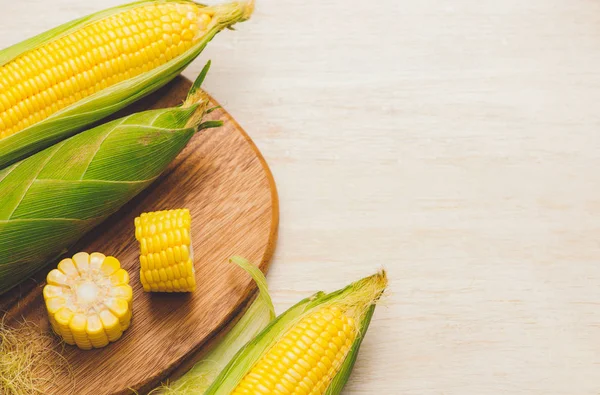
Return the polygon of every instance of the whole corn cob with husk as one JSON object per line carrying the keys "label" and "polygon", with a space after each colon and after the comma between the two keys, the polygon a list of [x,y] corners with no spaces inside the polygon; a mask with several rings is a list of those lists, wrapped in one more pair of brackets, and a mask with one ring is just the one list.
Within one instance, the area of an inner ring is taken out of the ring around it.
{"label": "whole corn cob with husk", "polygon": [[0,295],[64,252],[85,233],[119,208],[153,182],[186,145],[195,133],[203,129],[221,125],[215,121],[201,122],[209,104],[208,96],[199,88],[208,70],[208,64],[193,86],[184,104],[179,107],[149,111],[131,115],[97,127],[74,136],[0,171]]}
{"label": "whole corn cob with husk", "polygon": [[146,292],[193,292],[196,288],[193,249],[191,241],[191,217],[188,209],[178,209],[147,213],[143,213],[135,219],[135,235],[140,244],[140,280]]}
{"label": "whole corn cob with husk", "polygon": [[4,50],[0,51],[0,169],[73,134],[94,122],[107,116],[161,87],[175,77],[195,58],[218,32],[250,17],[253,9],[253,0],[249,0],[207,7],[189,0],[145,0],[103,11],[66,24]]}
{"label": "whole corn cob with husk", "polygon": [[207,390],[204,395],[223,394],[310,394],[314,395],[329,394],[339,394],[348,379],[358,354],[361,343],[366,333],[377,302],[387,286],[387,276],[383,271],[377,274],[359,281],[339,291],[327,294],[321,292],[299,303],[280,316],[256,337],[240,350]]}
{"label": "whole corn cob with husk", "polygon": [[75,345],[84,350],[104,347],[111,342],[117,341],[130,326],[132,315],[132,292],[127,271],[121,268],[120,263],[116,258],[97,253],[89,254],[81,251],[70,258],[63,259],[47,276],[47,285],[42,290],[50,322],[54,332],[68,344]]}

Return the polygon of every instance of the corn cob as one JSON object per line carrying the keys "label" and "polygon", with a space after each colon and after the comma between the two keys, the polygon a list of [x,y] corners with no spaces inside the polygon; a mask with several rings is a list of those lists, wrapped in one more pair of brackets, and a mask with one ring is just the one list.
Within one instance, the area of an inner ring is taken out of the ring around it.
{"label": "corn cob", "polygon": [[253,2],[238,2],[210,7],[186,0],[146,0],[100,12],[62,26],[0,52],[0,169],[15,161],[73,134],[90,124],[109,115],[164,85],[182,71],[204,48],[219,31],[249,17],[253,8]]}
{"label": "corn cob", "polygon": [[353,319],[344,314],[339,307],[326,307],[303,318],[283,336],[263,358],[255,365],[234,390],[233,394],[261,393],[268,394],[276,392],[283,394],[303,393],[310,394],[324,394],[327,387],[341,366],[356,336],[356,326]]}
{"label": "corn cob", "polygon": [[130,324],[132,315],[132,289],[129,285],[129,274],[120,267],[120,263],[115,257],[107,257],[100,253],[77,253],[70,259],[64,259],[58,264],[58,268],[49,272],[43,294],[50,322],[54,332],[68,344],[87,350],[94,348],[101,348],[119,339]]}
{"label": "corn cob", "polygon": [[191,242],[191,219],[189,210],[185,209],[144,213],[135,219],[136,238],[140,243],[140,280],[146,292],[192,292],[196,289],[195,273],[193,259],[193,248]]}
{"label": "corn cob", "polygon": [[313,395],[332,394],[339,394],[348,379],[357,356],[360,346],[368,327],[377,302],[387,285],[387,279],[385,271],[359,281],[339,291],[329,294],[319,293],[301,302],[280,316],[254,339],[241,349],[206,391],[204,395],[225,394],[309,394]]}
{"label": "corn cob", "polygon": [[208,64],[192,88],[186,102],[179,107],[137,113],[97,127],[72,137],[0,171],[0,295],[30,275],[50,260],[59,256],[85,233],[119,208],[153,182],[186,145],[193,135],[200,130],[221,125],[217,121],[201,122],[208,105],[208,97],[199,87],[208,69]]}

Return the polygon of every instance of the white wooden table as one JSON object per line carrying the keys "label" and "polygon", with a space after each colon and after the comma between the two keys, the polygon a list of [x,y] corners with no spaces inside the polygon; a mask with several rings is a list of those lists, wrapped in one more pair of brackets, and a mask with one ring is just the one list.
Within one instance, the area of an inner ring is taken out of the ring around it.
{"label": "white wooden table", "polygon": [[[185,74],[193,78],[209,57],[214,63],[205,87],[240,121],[261,148],[276,175],[281,199],[281,235],[270,279],[279,312],[317,290],[333,290],[385,266],[391,278],[390,293],[376,314],[346,394],[600,394],[600,21],[600,2],[589,0],[382,0],[374,1],[260,0],[253,20],[219,36]],[[121,2],[117,0],[0,0],[0,46],[5,46],[63,22]]]}

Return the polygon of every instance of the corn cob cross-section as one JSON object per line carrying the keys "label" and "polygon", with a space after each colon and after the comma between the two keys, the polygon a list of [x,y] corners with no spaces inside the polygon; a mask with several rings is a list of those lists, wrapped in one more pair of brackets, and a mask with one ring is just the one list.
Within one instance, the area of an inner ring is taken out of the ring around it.
{"label": "corn cob cross-section", "polygon": [[72,259],[65,259],[60,262],[57,269],[52,270],[47,277],[47,284],[44,288],[43,293],[51,325],[55,333],[68,344],[77,346],[82,349],[101,348],[119,339],[130,324],[132,316],[132,289],[129,285],[129,274],[120,267],[120,263],[115,257],[107,257],[100,253],[88,254],[83,252],[74,255]]}
{"label": "corn cob cross-section", "polygon": [[191,219],[189,210],[185,209],[173,210],[145,213],[135,219],[136,237],[140,244],[140,279],[146,292],[192,292],[196,289],[195,273],[193,261],[193,248],[191,242]]}

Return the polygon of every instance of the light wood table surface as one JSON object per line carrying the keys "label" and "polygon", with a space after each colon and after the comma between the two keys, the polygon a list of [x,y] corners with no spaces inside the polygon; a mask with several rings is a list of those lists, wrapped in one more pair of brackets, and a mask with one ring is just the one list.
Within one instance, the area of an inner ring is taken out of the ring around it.
{"label": "light wood table surface", "polygon": [[[255,19],[217,37],[204,54],[184,74],[193,78],[208,58],[214,63],[205,87],[238,119],[262,150],[277,179],[281,201],[280,241],[269,278],[279,312],[317,290],[333,290],[385,266],[391,279],[390,293],[377,312],[345,394],[600,394],[600,117],[600,2],[589,0],[454,0],[303,1],[259,0]],[[7,45],[71,19],[121,2],[117,0],[0,0],[0,46]]]}

